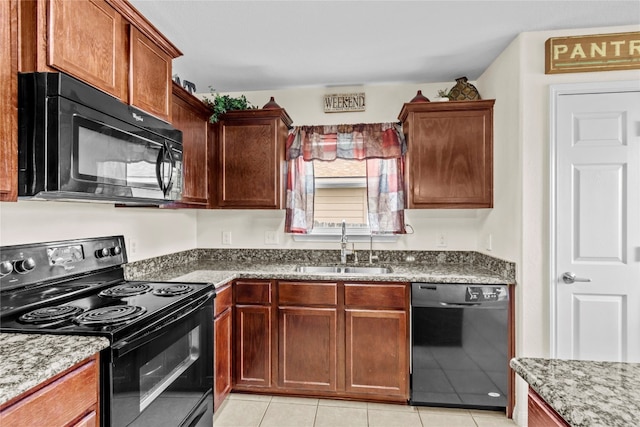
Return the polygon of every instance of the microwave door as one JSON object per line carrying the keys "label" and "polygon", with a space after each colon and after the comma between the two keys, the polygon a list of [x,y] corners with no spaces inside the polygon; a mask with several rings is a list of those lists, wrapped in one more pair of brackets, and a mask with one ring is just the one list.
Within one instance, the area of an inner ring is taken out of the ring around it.
{"label": "microwave door", "polygon": [[85,191],[90,188],[92,192],[105,196],[128,197],[138,197],[164,199],[165,191],[157,170],[159,159],[167,157],[163,154],[166,150],[164,141],[156,141],[151,139],[141,131],[137,133],[122,131],[106,124],[89,120],[83,117],[77,116],[74,121],[76,125],[77,137],[74,144],[73,169],[73,178],[78,185],[84,186]]}

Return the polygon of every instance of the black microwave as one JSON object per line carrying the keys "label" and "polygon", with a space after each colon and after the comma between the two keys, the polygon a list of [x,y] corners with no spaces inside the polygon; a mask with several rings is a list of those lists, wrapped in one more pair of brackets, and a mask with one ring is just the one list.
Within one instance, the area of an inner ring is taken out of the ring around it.
{"label": "black microwave", "polygon": [[18,196],[22,198],[98,201],[132,204],[163,204],[181,199],[182,189],[182,133],[168,123],[148,114],[64,73],[21,73],[18,79],[18,128]]}

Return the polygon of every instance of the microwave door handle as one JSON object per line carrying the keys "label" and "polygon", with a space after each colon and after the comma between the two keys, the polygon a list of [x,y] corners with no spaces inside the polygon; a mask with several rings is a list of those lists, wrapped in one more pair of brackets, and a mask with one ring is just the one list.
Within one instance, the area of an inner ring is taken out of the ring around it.
{"label": "microwave door handle", "polygon": [[156,176],[158,184],[164,195],[165,192],[162,174],[161,173],[161,169],[163,161],[165,146],[163,145],[159,150],[156,162]]}
{"label": "microwave door handle", "polygon": [[171,167],[170,168],[169,173],[169,177],[166,188],[165,193],[165,197],[169,193],[173,185],[174,178],[175,160],[171,147],[167,146],[166,147],[167,153],[169,158]]}
{"label": "microwave door handle", "polygon": [[158,326],[151,331],[147,332],[143,331],[143,335],[137,338],[133,337],[128,341],[126,339],[114,344],[111,348],[115,357],[120,357],[146,344],[156,338],[166,333],[168,328],[175,324],[179,324],[183,320],[194,313],[202,309],[206,303],[215,293],[213,290],[196,301],[186,312],[182,313],[176,318],[166,323],[160,321]]}

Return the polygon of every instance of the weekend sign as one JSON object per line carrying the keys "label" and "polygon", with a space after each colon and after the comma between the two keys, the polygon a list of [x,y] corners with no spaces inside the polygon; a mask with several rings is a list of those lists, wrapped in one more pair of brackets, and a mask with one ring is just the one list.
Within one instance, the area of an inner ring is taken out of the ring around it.
{"label": "weekend sign", "polygon": [[640,69],[640,32],[619,33],[549,38],[545,44],[545,74],[616,70],[635,69]]}

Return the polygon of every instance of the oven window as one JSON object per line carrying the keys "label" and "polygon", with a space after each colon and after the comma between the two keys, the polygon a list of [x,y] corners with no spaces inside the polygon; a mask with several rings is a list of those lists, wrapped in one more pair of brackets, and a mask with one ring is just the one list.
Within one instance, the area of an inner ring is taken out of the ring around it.
{"label": "oven window", "polygon": [[154,188],[158,186],[156,175],[156,164],[163,145],[159,143],[136,135],[123,132],[76,116],[77,130],[77,138],[75,146],[75,170],[79,178],[98,183],[105,183],[140,188]]}
{"label": "oven window", "polygon": [[140,411],[142,411],[148,406],[181,375],[192,365],[197,361],[200,356],[200,326],[197,326],[186,335],[168,347],[163,352],[158,354],[142,366],[139,373],[140,399]]}

